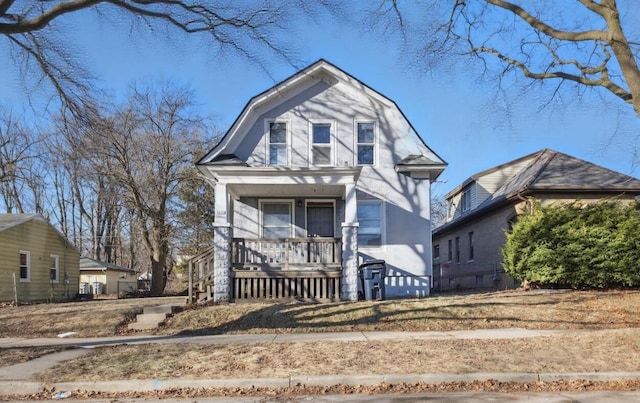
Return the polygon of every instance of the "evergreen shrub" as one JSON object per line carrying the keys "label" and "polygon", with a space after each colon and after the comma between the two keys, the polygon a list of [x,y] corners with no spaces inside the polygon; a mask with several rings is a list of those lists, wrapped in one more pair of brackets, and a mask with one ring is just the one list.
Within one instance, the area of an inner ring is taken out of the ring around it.
{"label": "evergreen shrub", "polygon": [[617,202],[608,201],[587,205],[576,203],[543,207],[534,201],[531,214],[522,215],[506,235],[506,244],[502,251],[504,268],[506,272],[518,281],[525,281],[547,287],[596,288],[640,287],[640,203],[636,202],[627,205]]}

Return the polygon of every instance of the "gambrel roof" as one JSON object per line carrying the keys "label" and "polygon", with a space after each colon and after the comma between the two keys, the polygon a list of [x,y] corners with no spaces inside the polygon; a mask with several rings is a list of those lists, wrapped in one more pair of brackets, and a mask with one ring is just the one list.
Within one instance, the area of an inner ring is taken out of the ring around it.
{"label": "gambrel roof", "polygon": [[408,124],[424,146],[436,160],[430,162],[430,168],[438,167],[440,173],[447,163],[428,147],[424,141],[417,133],[395,102],[365,84],[324,59],[321,59],[272,87],[250,99],[232,125],[217,145],[198,161],[197,165],[233,165],[238,166],[247,165],[234,154],[246,134],[246,129],[253,124],[262,111],[277,104],[281,104],[293,98],[319,82],[334,84],[340,82],[345,83],[360,91],[364,92],[367,96],[379,103],[397,110]]}

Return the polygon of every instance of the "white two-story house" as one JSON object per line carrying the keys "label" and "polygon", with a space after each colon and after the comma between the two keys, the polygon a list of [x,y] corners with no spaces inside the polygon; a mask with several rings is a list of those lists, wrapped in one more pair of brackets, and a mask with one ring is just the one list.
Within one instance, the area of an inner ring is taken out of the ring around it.
{"label": "white two-story house", "polygon": [[430,208],[430,185],[445,169],[446,163],[429,148],[394,102],[325,60],[320,60],[250,100],[220,142],[196,164],[215,191],[215,223],[214,252],[209,263],[198,268],[201,285],[210,280],[209,295],[216,301],[230,301],[242,299],[266,299],[357,300],[359,287],[358,266],[369,259],[385,260],[387,270],[385,282],[386,297],[422,297],[430,294],[432,272]]}

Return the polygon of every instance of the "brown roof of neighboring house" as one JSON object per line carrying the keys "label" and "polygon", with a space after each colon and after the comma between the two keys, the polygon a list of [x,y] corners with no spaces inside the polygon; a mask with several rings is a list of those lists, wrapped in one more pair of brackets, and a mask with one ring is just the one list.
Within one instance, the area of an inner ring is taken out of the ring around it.
{"label": "brown roof of neighboring house", "polygon": [[507,181],[487,200],[477,207],[480,208],[494,200],[502,198],[509,198],[519,194],[538,190],[591,192],[589,191],[606,192],[623,192],[640,193],[640,180],[632,177],[557,151],[545,149],[531,155],[535,157],[526,167]]}
{"label": "brown roof of neighboring house", "polygon": [[498,189],[479,205],[464,215],[435,228],[432,232],[437,233],[458,225],[470,219],[488,211],[516,197],[529,195],[537,191],[572,192],[588,193],[592,192],[640,194],[640,180],[635,178],[569,155],[550,149],[545,149],[490,169],[481,172],[471,177],[447,195],[447,198],[459,192],[465,186],[478,180],[486,175],[529,159],[529,163],[510,178],[505,181]]}

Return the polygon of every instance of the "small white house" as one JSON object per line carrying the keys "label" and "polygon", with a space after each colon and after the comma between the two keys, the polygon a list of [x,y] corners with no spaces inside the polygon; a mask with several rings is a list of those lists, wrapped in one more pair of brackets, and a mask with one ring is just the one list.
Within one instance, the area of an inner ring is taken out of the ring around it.
{"label": "small white house", "polygon": [[198,266],[199,278],[212,280],[211,290],[215,300],[299,298],[323,300],[356,300],[358,296],[358,266],[367,260],[380,259],[386,261],[387,275],[385,281],[386,297],[422,297],[430,294],[432,272],[430,206],[431,184],[444,170],[446,163],[432,151],[418,134],[396,103],[325,60],[320,60],[250,100],[221,141],[198,162],[197,166],[215,190],[215,255],[210,264]]}
{"label": "small white house", "polygon": [[80,257],[80,275],[79,294],[116,294],[119,296],[128,293],[137,291],[137,278],[134,270],[97,260],[86,257]]}

